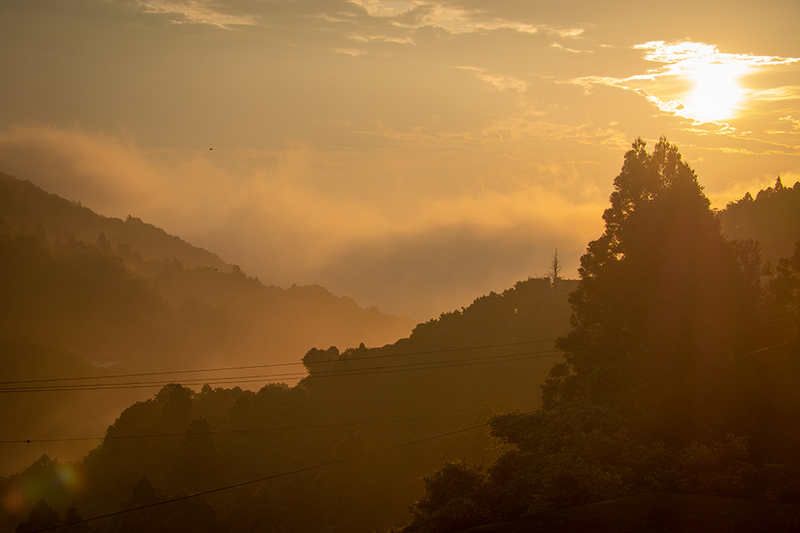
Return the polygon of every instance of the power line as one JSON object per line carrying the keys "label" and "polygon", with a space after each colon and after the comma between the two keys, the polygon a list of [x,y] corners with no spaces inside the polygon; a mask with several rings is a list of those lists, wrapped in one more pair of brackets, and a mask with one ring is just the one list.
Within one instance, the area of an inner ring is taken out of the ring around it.
{"label": "power line", "polygon": [[182,496],[163,501],[80,520],[69,523],[37,530],[32,533],[38,533],[60,529],[111,517],[143,510],[220,492],[267,481],[354,460],[437,439],[467,432],[488,426],[488,421],[481,424],[428,437],[347,457],[333,460],[285,472],[204,491],[189,495]]}
{"label": "power line", "polygon": [[411,422],[494,414],[494,411],[481,411],[477,412],[441,415],[422,417],[416,417],[341,423],[333,424],[322,424],[299,426],[279,426],[263,428],[257,428],[234,430],[223,430],[187,433],[173,433],[130,435],[107,435],[103,437],[83,437],[61,438],[33,439],[0,440],[0,444],[21,444],[76,441],[97,440],[137,439],[146,438],[184,437],[189,436],[251,433],[275,431],[307,429],[331,428],[406,422]]}
{"label": "power line", "polygon": [[769,346],[755,350],[743,354],[743,356],[747,356],[756,354],[768,351],[777,348],[793,344],[798,342],[798,339],[791,340],[781,343],[774,345]]}
{"label": "power line", "polygon": [[166,371],[139,373],[109,375],[101,376],[86,376],[53,378],[47,378],[28,380],[21,380],[0,382],[0,385],[53,382],[62,381],[73,381],[97,379],[105,379],[131,377],[139,377],[188,373],[211,372],[249,369],[273,367],[302,365],[302,362],[294,363],[278,363],[272,364],[214,368],[206,369],[193,369],[177,371]]}
{"label": "power line", "polygon": [[[463,359],[452,359],[441,361],[425,361],[421,362],[347,369],[320,370],[312,373],[270,374],[219,377],[215,378],[194,378],[181,381],[185,384],[218,384],[277,381],[295,378],[315,379],[319,378],[353,376],[386,373],[398,371],[439,369],[499,362],[509,362],[559,356],[562,352],[555,350],[541,350],[529,352],[521,352],[488,356],[481,356]],[[0,393],[45,392],[83,391],[163,387],[164,381],[141,381],[135,382],[56,385],[13,387],[0,388]],[[331,360],[332,364],[343,363],[360,362],[360,359]]]}
{"label": "power line", "polygon": [[[0,382],[0,385],[9,385],[31,383],[38,383],[100,379],[114,379],[119,378],[182,374],[186,373],[215,372],[226,371],[303,365],[303,361],[291,363],[279,363],[256,365],[211,368],[207,369],[194,369],[124,374],[117,374],[101,376],[83,376],[7,381]],[[451,348],[391,354],[386,354],[360,357],[353,359],[333,359],[314,361],[314,363],[356,361],[394,357],[398,357],[452,352],[516,346],[544,342],[554,342],[557,338],[550,338],[527,341],[477,346]]]}

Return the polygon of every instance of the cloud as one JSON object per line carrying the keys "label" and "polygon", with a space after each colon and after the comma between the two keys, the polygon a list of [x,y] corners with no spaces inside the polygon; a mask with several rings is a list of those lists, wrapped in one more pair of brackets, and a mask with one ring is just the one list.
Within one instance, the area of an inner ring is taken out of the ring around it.
{"label": "cloud", "polygon": [[293,2],[289,0],[280,0],[268,2],[251,2],[240,0],[117,0],[118,4],[135,6],[140,13],[167,17],[170,22],[177,24],[205,24],[227,29],[244,26],[258,26],[274,28],[278,20],[284,26],[288,17],[317,19],[332,24],[352,23],[358,20],[365,27],[381,26],[412,30],[424,27],[440,28],[450,33],[457,34],[504,30],[530,34],[546,33],[569,39],[581,36],[585,30],[580,27],[563,27],[495,17],[487,17],[487,9],[467,8],[442,2],[412,0],[339,0],[331,2]]}
{"label": "cloud", "polygon": [[562,44],[554,42],[550,46],[557,49],[572,53],[593,53],[593,51],[591,50],[581,50],[564,47]]}
{"label": "cloud", "polygon": [[2,171],[24,179],[30,179],[46,190],[63,195],[68,192],[87,205],[101,205],[106,212],[122,218],[129,213],[123,213],[127,206],[147,202],[148,198],[159,185],[150,165],[131,141],[112,138],[102,134],[44,128],[15,128],[0,133],[0,167]]}
{"label": "cloud", "polygon": [[785,86],[773,88],[753,92],[751,97],[755,100],[764,101],[779,101],[800,99],[800,86]]}
{"label": "cloud", "polygon": [[355,57],[361,55],[368,53],[366,52],[358,49],[342,48],[337,48],[334,50],[336,53],[348,55]]}
{"label": "cloud", "polygon": [[242,25],[249,26],[256,24],[256,16],[249,14],[238,15],[224,12],[219,8],[225,4],[200,0],[137,0],[138,4],[145,13],[175,15],[173,22],[178,23],[207,24],[225,28]]}
{"label": "cloud", "polygon": [[367,0],[350,0],[351,3],[364,9],[370,17],[390,20],[395,27],[413,29],[429,27],[442,29],[452,34],[463,34],[502,30],[508,30],[527,34],[550,33],[565,38],[579,37],[583,32],[583,28],[562,27],[494,17],[486,17],[486,11],[481,9],[469,9],[440,2]]}
{"label": "cloud", "polygon": [[[595,85],[603,85],[637,93],[655,105],[662,112],[690,120],[696,125],[706,123],[715,123],[721,126],[720,132],[728,132],[732,126],[722,121],[734,117],[737,109],[742,109],[744,100],[777,100],[794,98],[799,93],[791,87],[772,88],[760,91],[745,91],[739,88],[738,80],[756,68],[792,65],[800,62],[800,58],[721,53],[715,45],[688,41],[669,43],[662,41],[652,41],[636,45],[633,49],[645,51],[644,60],[662,64],[643,73],[621,78],[606,76],[590,76],[575,78],[570,82],[584,87],[588,91]],[[657,92],[675,94],[675,88],[666,88],[668,78],[680,80],[686,85],[693,86],[692,90],[679,91],[678,98],[665,98],[657,96]]]}
{"label": "cloud", "polygon": [[360,42],[384,42],[402,44],[414,44],[414,40],[409,37],[392,37],[384,35],[372,35],[366,36],[364,35],[354,34],[349,36],[349,38]]}
{"label": "cloud", "polygon": [[353,4],[363,8],[370,16],[383,18],[386,17],[395,17],[411,11],[416,7],[416,2],[412,1],[392,0],[348,0]]}
{"label": "cloud", "polygon": [[523,93],[527,91],[527,83],[522,80],[508,76],[487,73],[485,69],[475,67],[463,66],[458,66],[457,69],[473,72],[480,80],[486,83],[495,89],[502,91],[511,90],[515,91],[519,93]]}
{"label": "cloud", "polygon": [[323,277],[347,294],[361,300],[378,293],[400,313],[423,320],[468,304],[476,297],[492,290],[501,291],[521,279],[545,275],[549,258],[556,247],[567,259],[568,275],[575,277],[579,258],[589,240],[601,233],[600,207],[595,205],[578,206],[540,187],[530,187],[513,193],[488,192],[451,199],[441,199],[423,203],[412,219],[391,224],[392,230],[378,233],[374,238],[352,241],[323,267]]}
{"label": "cloud", "polygon": [[743,66],[768,66],[787,65],[800,62],[800,58],[785,58],[777,56],[759,56],[751,54],[740,54],[720,53],[716,46],[704,43],[686,41],[674,43],[666,43],[662,41],[651,41],[646,43],[635,45],[635,49],[646,50],[645,60],[669,65],[666,69],[656,69],[656,75],[673,75],[685,72],[691,72],[711,64],[723,64]]}
{"label": "cloud", "polygon": [[[545,274],[548,257],[557,246],[574,276],[578,257],[589,240],[601,232],[600,205],[565,200],[566,196],[530,182],[491,188],[480,187],[414,194],[407,186],[404,198],[351,195],[327,186],[328,180],[319,177],[320,168],[338,166],[337,156],[298,146],[274,152],[182,152],[142,150],[133,142],[78,130],[40,128],[21,128],[0,132],[0,170],[33,182],[48,191],[75,200],[104,215],[122,218],[131,214],[215,252],[266,282],[281,285],[319,283],[339,294],[351,296],[364,306],[376,305],[383,310],[425,319],[469,302],[489,290],[501,290],[528,276]],[[548,168],[539,171],[563,175],[564,168]]]}
{"label": "cloud", "polygon": [[800,130],[800,119],[796,119],[791,116],[786,116],[778,118],[781,121],[785,121],[790,123],[792,127],[793,130]]}

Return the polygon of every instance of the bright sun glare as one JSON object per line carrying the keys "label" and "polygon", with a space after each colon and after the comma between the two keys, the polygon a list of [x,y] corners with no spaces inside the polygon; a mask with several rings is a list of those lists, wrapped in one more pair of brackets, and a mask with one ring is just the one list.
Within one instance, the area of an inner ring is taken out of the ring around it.
{"label": "bright sun glare", "polygon": [[739,78],[745,73],[742,65],[728,64],[708,64],[692,72],[693,89],[688,95],[686,103],[686,114],[698,120],[711,121],[730,119],[736,117],[738,106],[745,93],[739,84]]}

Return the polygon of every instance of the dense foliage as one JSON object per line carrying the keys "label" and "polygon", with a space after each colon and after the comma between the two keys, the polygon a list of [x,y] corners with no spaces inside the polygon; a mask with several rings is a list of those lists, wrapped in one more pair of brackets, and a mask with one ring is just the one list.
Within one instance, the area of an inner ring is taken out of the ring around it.
{"label": "dense foliage", "polygon": [[[32,184],[0,174],[0,382],[75,376],[91,376],[298,361],[313,344],[385,344],[409,332],[413,324],[410,320],[359,307],[352,299],[335,296],[320,286],[267,287],[237,267],[223,264],[216,256],[131,217],[126,221],[104,218],[83,207],[40,190]],[[4,393],[0,411],[8,438],[44,437],[55,433],[65,438],[99,434],[127,406],[153,392],[130,388],[124,390],[43,394]],[[43,453],[45,446],[33,444],[18,452],[0,454],[0,475],[25,467]],[[79,458],[89,450],[91,441],[66,441],[45,451]],[[105,229],[85,241],[74,237]]]}
{"label": "dense foliage", "polygon": [[775,267],[780,259],[791,255],[800,234],[800,182],[796,182],[793,186],[784,185],[778,176],[774,185],[758,192],[754,197],[749,193],[739,200],[730,203],[719,213],[724,233],[731,239],[736,240],[754,239],[759,241],[763,261]]}
{"label": "dense foliage", "polygon": [[581,261],[581,282],[570,298],[573,308],[572,331],[558,343],[566,353],[566,363],[555,367],[544,389],[546,408],[567,401],[584,400],[620,410],[649,436],[684,444],[697,438],[717,437],[731,426],[727,414],[735,393],[732,386],[737,357],[758,346],[757,333],[750,326],[755,318],[757,302],[750,297],[748,281],[738,261],[736,245],[726,240],[693,171],[682,160],[676,148],[662,139],[649,155],[640,139],[627,154],[605,214],[606,230],[598,240],[591,242]]}
{"label": "dense foliage", "polygon": [[[798,338],[798,310],[800,306],[800,242],[791,258],[782,259],[767,285],[761,279],[771,271],[761,264],[759,243],[753,240],[728,241],[694,174],[673,145],[662,139],[649,154],[640,139],[626,155],[605,215],[605,234],[591,243],[581,260],[580,283],[570,297],[572,330],[558,341],[566,360],[555,365],[543,386],[543,411],[497,415],[490,422],[492,435],[508,448],[486,471],[453,461],[426,479],[424,495],[412,508],[412,519],[402,531],[426,533],[454,531],[470,526],[652,490],[663,490],[758,499],[800,502],[800,440],[796,429],[800,413]],[[753,213],[765,213],[752,205],[790,197],[779,183],[754,201],[749,196],[741,202]]]}
{"label": "dense foliage", "polygon": [[[309,375],[294,387],[278,384],[266,385],[257,392],[206,386],[197,392],[174,383],[165,387],[151,399],[134,403],[108,429],[104,441],[80,463],[66,464],[44,458],[30,468],[0,482],[0,494],[8,494],[27,486],[38,487],[25,499],[31,507],[41,498],[62,517],[73,506],[85,517],[117,511],[144,478],[164,498],[194,493],[353,457],[357,459],[206,496],[220,524],[229,530],[299,532],[327,531],[333,528],[349,531],[372,531],[404,522],[407,507],[422,488],[421,477],[439,466],[443,454],[472,461],[493,460],[497,452],[487,452],[490,441],[484,428],[433,440],[429,438],[484,423],[494,410],[537,409],[541,402],[534,383],[543,381],[554,359],[553,340],[567,331],[569,311],[566,298],[571,283],[560,279],[558,292],[548,279],[528,279],[505,291],[480,297],[470,307],[446,313],[417,327],[409,337],[382,348],[311,349],[303,359]],[[54,480],[64,468],[74,471],[82,486],[32,482],[35,471],[47,470]],[[122,531],[122,523],[112,521],[89,524],[94,528]],[[21,506],[9,519],[23,522],[30,507]],[[387,453],[361,455],[386,448]]]}
{"label": "dense foliage", "polygon": [[[72,523],[65,531],[121,532],[146,530],[303,532],[370,531],[402,524],[411,501],[411,516],[402,532],[438,533],[645,491],[672,491],[800,503],[800,405],[798,339],[800,332],[800,242],[768,269],[762,264],[759,231],[729,241],[694,174],[673,145],[662,139],[649,154],[640,139],[627,154],[604,217],[606,229],[581,258],[580,282],[559,279],[557,265],[551,279],[529,279],[416,327],[409,337],[381,348],[311,349],[302,360],[308,374],[298,385],[268,384],[256,392],[205,386],[198,392],[178,384],[165,385],[153,398],[131,404],[109,428],[102,443],[81,462],[63,463],[44,456],[22,472],[0,480],[0,496],[6,511],[0,530],[24,532]],[[184,320],[202,325],[194,347],[223,349],[252,330],[242,325],[267,298],[260,283],[238,272],[225,273],[144,259],[131,248],[77,243],[44,246],[42,236],[13,236],[7,227],[3,246],[16,246],[45,279],[69,279],[81,291],[80,275],[59,264],[70,253],[87,259],[107,285],[126,284],[129,319],[142,309],[174,326]],[[764,213],[761,203],[796,194],[778,183],[766,193],[729,205],[721,220],[735,212]],[[21,343],[7,345],[68,365],[81,364],[70,351]],[[99,295],[74,325],[107,320]],[[24,299],[24,274],[9,260],[6,269],[20,279],[5,289],[17,301]],[[79,516],[95,516],[146,506],[145,510],[81,524]],[[564,360],[554,366],[553,339],[558,336]],[[55,296],[66,290],[53,281]],[[479,428],[489,415],[488,433]],[[242,314],[224,314],[237,305]],[[19,328],[34,327],[20,318]]]}

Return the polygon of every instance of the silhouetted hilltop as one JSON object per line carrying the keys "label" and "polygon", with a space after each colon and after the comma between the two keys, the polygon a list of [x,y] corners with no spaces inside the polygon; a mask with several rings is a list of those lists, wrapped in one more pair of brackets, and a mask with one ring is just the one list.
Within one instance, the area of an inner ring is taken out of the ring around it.
{"label": "silhouetted hilltop", "polygon": [[720,213],[723,231],[730,239],[754,239],[760,243],[762,260],[769,261],[774,268],[780,259],[791,255],[800,236],[800,181],[791,186],[784,186],[779,176],[774,186],[759,191],[754,198],[749,192],[741,199],[730,203]]}
{"label": "silhouetted hilltop", "polygon": [[374,309],[362,309],[351,298],[335,296],[321,286],[283,288],[263,285],[257,278],[247,276],[237,265],[226,264],[217,256],[130,216],[126,221],[101,216],[84,207],[44,191],[29,182],[0,174],[0,258],[5,275],[0,282],[6,296],[0,338],[26,339],[99,353],[126,353],[125,362],[154,358],[164,363],[175,362],[175,351],[183,352],[194,365],[210,354],[224,354],[240,362],[285,357],[293,351],[299,357],[315,343],[356,344],[361,341],[382,345],[408,333],[412,324],[408,319],[385,315]]}
{"label": "silhouetted hilltop", "polygon": [[[800,503],[800,464],[796,423],[800,409],[798,339],[800,332],[800,242],[786,252],[766,281],[755,244],[728,239],[696,176],[674,147],[661,138],[650,155],[637,138],[614,184],[602,236],[590,243],[581,261],[580,280],[542,279],[529,278],[500,293],[478,297],[471,305],[416,326],[408,337],[379,347],[316,340],[333,338],[350,323],[308,304],[329,298],[322,287],[267,288],[235,267],[223,274],[210,267],[187,267],[177,260],[148,260],[131,247],[114,247],[105,237],[58,246],[32,234],[1,237],[0,244],[20,247],[12,255],[37,267],[20,270],[18,301],[41,281],[71,277],[71,264],[88,265],[93,274],[84,319],[76,320],[70,329],[97,321],[118,340],[128,327],[109,324],[101,288],[128,289],[124,324],[137,322],[147,338],[123,343],[135,351],[138,342],[156,343],[155,354],[183,348],[190,357],[252,353],[285,334],[290,324],[306,344],[304,377],[293,387],[279,382],[294,371],[265,365],[240,369],[240,382],[267,383],[256,391],[221,387],[211,373],[174,373],[154,396],[131,403],[107,429],[104,440],[79,463],[62,462],[46,451],[26,469],[0,481],[6,515],[0,515],[0,533],[19,525],[19,533],[74,521],[76,516],[112,516],[85,526],[84,532],[171,531],[185,525],[194,531],[369,532],[406,523],[403,533],[442,533],[536,514],[546,527],[562,520],[566,529],[615,528],[615,499],[626,497],[634,507],[620,522],[633,530],[650,520],[650,507],[667,514],[675,506],[713,506],[727,516],[730,498]],[[717,522],[716,511],[703,518],[691,511],[657,521],[681,526]],[[339,298],[336,309],[363,320],[383,316]],[[789,198],[778,184],[760,199],[746,200],[746,211],[772,197]],[[669,497],[672,503],[646,495],[665,491],[700,494],[703,498]],[[731,522],[759,526],[759,517],[737,515]],[[766,225],[758,239],[769,240],[776,226]],[[140,311],[158,317],[151,331]],[[742,503],[752,509],[787,507]],[[795,526],[797,512],[785,516]]]}
{"label": "silhouetted hilltop", "polygon": [[[364,310],[348,297],[337,297],[321,286],[293,286],[287,289],[264,285],[256,278],[250,277],[236,265],[227,265],[216,256],[135,218],[124,221],[102,217],[85,208],[6,175],[0,177],[0,381],[9,382],[50,376],[52,367],[63,369],[62,377],[96,375],[86,369],[108,368],[117,373],[130,373],[298,362],[310,347],[318,344],[352,346],[362,342],[381,345],[407,335],[413,324],[409,319],[384,314],[374,308]],[[60,413],[65,423],[56,425],[64,436],[100,432],[127,404],[148,396],[162,384],[158,382],[105,392],[101,403],[90,393],[75,391],[52,393],[7,392],[0,397],[0,413],[21,439],[48,432],[46,423],[54,417],[39,417],[36,412]],[[42,452],[37,444],[22,449],[20,454],[2,454],[0,474],[29,463]],[[22,353],[43,353],[43,357],[29,358],[25,367],[8,364]],[[58,448],[70,458],[90,449],[86,440],[81,447]],[[73,354],[72,365],[64,369],[59,361],[63,353]],[[293,382],[304,374],[289,372],[283,379]],[[235,376],[224,383],[236,383]]]}
{"label": "silhouetted hilltop", "polygon": [[[408,524],[394,533],[555,530],[564,531],[796,531],[800,493],[797,422],[800,411],[800,356],[800,233],[794,223],[800,211],[792,206],[795,192],[785,191],[780,184],[729,208],[752,233],[736,235],[750,240],[730,241],[693,171],[683,160],[677,148],[662,137],[649,154],[642,139],[635,140],[628,151],[603,216],[606,228],[581,257],[580,282],[571,296],[571,331],[556,342],[565,357],[552,367],[542,389],[542,409],[534,412],[499,414],[489,420],[491,434],[503,447],[503,453],[489,466],[451,460],[425,479],[421,497],[412,505]],[[770,275],[765,274],[754,237],[787,247]],[[664,495],[667,491],[746,499],[734,511],[730,500]],[[758,514],[788,509],[786,516],[771,522]],[[751,500],[789,503],[793,506],[755,503]]]}
{"label": "silhouetted hilltop", "polygon": [[[380,348],[310,349],[302,360],[309,374],[294,387],[272,382],[255,392],[234,388],[167,385],[152,398],[131,404],[107,430],[105,440],[80,463],[66,466],[49,454],[18,474],[0,481],[0,493],[68,467],[90,482],[78,495],[68,487],[46,486],[35,497],[45,499],[52,512],[63,516],[69,506],[75,504],[83,517],[116,510],[145,479],[161,497],[211,489],[266,475],[346,459],[372,450],[402,448],[384,455],[369,454],[360,459],[210,496],[208,501],[217,510],[219,521],[232,530],[320,532],[333,527],[352,532],[366,532],[402,523],[408,505],[421,490],[420,477],[440,466],[443,455],[477,461],[484,457],[490,443],[485,430],[462,432],[464,427],[480,425],[496,410],[534,409],[540,405],[539,387],[558,354],[553,349],[554,338],[568,330],[568,291],[577,282],[559,279],[557,288],[547,279],[529,278],[506,290],[477,298],[472,304],[417,326],[410,336]],[[303,298],[316,299],[324,289],[293,287],[285,293],[297,292]],[[23,521],[31,507],[21,507],[7,527]],[[454,432],[448,439],[429,439],[433,435]]]}
{"label": "silhouetted hilltop", "polygon": [[[67,242],[72,239],[93,244],[101,233],[116,246],[123,245],[137,251],[147,260],[178,260],[187,267],[204,266],[230,271],[232,267],[216,255],[201,248],[195,247],[155,226],[129,215],[126,220],[101,216],[80,204],[46,192],[29,181],[24,181],[0,172],[0,214],[12,232],[42,230],[49,241]],[[0,232],[3,225],[0,221]]]}

